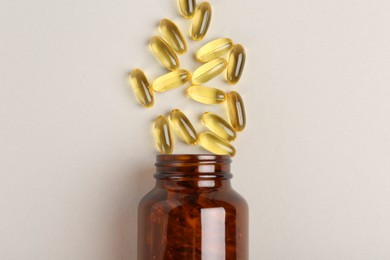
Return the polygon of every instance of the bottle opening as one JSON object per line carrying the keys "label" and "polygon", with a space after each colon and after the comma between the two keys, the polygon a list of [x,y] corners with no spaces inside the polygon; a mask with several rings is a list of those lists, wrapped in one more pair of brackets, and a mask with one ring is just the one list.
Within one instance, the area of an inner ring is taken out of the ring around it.
{"label": "bottle opening", "polygon": [[229,179],[232,177],[230,170],[231,157],[227,155],[199,154],[175,154],[169,155],[161,154],[156,156],[156,172],[155,176],[157,179],[172,178],[184,178],[188,177],[207,178],[215,178],[219,177],[225,179]]}

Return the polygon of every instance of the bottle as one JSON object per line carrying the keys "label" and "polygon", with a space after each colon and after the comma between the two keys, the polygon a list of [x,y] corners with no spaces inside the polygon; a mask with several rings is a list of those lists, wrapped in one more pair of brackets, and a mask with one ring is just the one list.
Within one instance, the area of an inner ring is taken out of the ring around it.
{"label": "bottle", "polygon": [[138,210],[138,260],[228,260],[248,260],[248,207],[245,199],[232,188],[230,168],[231,158],[225,155],[179,155],[157,155],[156,161],[156,186],[146,195],[141,200]]}

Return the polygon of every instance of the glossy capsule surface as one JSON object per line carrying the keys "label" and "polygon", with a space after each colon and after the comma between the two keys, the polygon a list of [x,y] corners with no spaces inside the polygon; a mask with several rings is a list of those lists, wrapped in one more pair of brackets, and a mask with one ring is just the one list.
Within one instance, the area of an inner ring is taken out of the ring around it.
{"label": "glossy capsule surface", "polygon": [[221,117],[216,114],[210,112],[206,112],[201,116],[201,120],[206,127],[212,132],[221,138],[228,141],[232,141],[235,140],[237,135],[235,131],[231,125],[225,120]]}
{"label": "glossy capsule surface", "polygon": [[165,116],[161,115],[155,119],[155,120],[153,124],[153,133],[156,145],[159,151],[164,154],[171,154],[173,151],[174,147],[173,140],[168,120]]}
{"label": "glossy capsule surface", "polygon": [[240,131],[244,130],[244,129],[246,125],[246,118],[245,109],[243,101],[241,97],[237,92],[233,91],[232,91],[228,93],[227,94],[227,108],[230,121],[231,124],[235,130],[239,132]]}
{"label": "glossy capsule surface", "polygon": [[243,46],[239,44],[235,44],[229,55],[228,62],[226,76],[227,81],[231,84],[235,84],[240,80],[242,73],[244,69],[246,58],[246,54],[245,50]]}
{"label": "glossy capsule surface", "polygon": [[219,89],[210,87],[200,86],[190,86],[186,91],[187,95],[192,99],[198,102],[206,104],[217,104],[226,101],[226,96],[225,92]]}
{"label": "glossy capsule surface", "polygon": [[143,71],[137,68],[132,70],[129,76],[129,82],[135,94],[138,101],[141,105],[142,106],[147,108],[152,107],[154,103],[153,92],[151,88],[151,86],[146,76]]}
{"label": "glossy capsule surface", "polygon": [[196,6],[196,1],[194,0],[178,0],[179,10],[183,17],[187,18],[191,18],[194,14]]}
{"label": "glossy capsule surface", "polygon": [[203,62],[207,62],[214,59],[219,57],[230,51],[233,47],[233,43],[231,39],[227,38],[221,38],[214,40],[206,44],[199,49],[196,55],[196,59],[199,61]]}
{"label": "glossy capsule surface", "polygon": [[184,54],[187,50],[187,46],[186,41],[177,25],[168,19],[163,19],[160,21],[160,25],[159,27],[162,34],[170,46],[176,53],[180,54]]}
{"label": "glossy capsule surface", "polygon": [[170,72],[161,76],[157,78],[153,81],[152,86],[153,90],[157,92],[164,92],[181,86],[190,80],[191,76],[189,71],[180,69],[176,71]]}
{"label": "glossy capsule surface", "polygon": [[197,85],[201,85],[207,82],[218,75],[226,68],[227,64],[226,60],[223,58],[218,58],[213,60],[212,60],[202,65],[194,71],[193,75],[192,76],[192,84]]}
{"label": "glossy capsule surface", "polygon": [[160,62],[164,67],[171,71],[176,70],[180,67],[180,63],[178,58],[176,54],[173,50],[164,39],[159,36],[153,36],[150,41],[150,46],[152,51],[155,56]]}
{"label": "glossy capsule surface", "polygon": [[191,37],[192,39],[197,41],[202,40],[205,36],[208,30],[211,20],[212,14],[212,10],[211,5],[207,2],[202,2],[197,8],[194,15],[192,19],[191,32]]}
{"label": "glossy capsule surface", "polygon": [[172,127],[179,137],[185,142],[192,145],[196,144],[197,140],[197,133],[195,129],[190,121],[185,114],[178,109],[175,109],[170,112],[169,117]]}
{"label": "glossy capsule surface", "polygon": [[227,155],[234,156],[236,152],[235,148],[227,141],[210,132],[204,132],[199,134],[198,139],[199,144],[205,149],[212,153],[219,155]]}

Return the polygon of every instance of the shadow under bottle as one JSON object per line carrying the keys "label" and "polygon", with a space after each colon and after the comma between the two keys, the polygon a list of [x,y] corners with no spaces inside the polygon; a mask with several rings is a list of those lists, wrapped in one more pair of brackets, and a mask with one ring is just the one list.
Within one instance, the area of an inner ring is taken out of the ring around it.
{"label": "shadow under bottle", "polygon": [[157,170],[155,175],[156,185],[140,202],[138,212],[138,260],[166,260],[170,259],[177,260],[195,259],[210,260],[248,260],[248,207],[245,199],[236,192],[231,186],[230,157],[217,155],[158,155],[156,165]]}

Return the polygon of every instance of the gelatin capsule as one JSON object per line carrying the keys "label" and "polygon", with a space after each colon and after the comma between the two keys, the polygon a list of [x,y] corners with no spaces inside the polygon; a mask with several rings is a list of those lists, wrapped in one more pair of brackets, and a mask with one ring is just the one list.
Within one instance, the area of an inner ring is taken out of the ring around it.
{"label": "gelatin capsule", "polygon": [[244,130],[244,129],[246,125],[246,117],[244,105],[243,101],[241,97],[237,92],[233,91],[232,91],[228,93],[227,94],[227,108],[230,120],[230,122],[234,129],[239,132],[240,131]]}
{"label": "gelatin capsule", "polygon": [[235,84],[240,80],[245,64],[246,58],[246,54],[245,50],[242,45],[238,44],[236,44],[231,51],[229,56],[228,61],[226,76],[227,81],[231,84]]}
{"label": "gelatin capsule", "polygon": [[150,41],[150,46],[154,55],[160,62],[164,67],[171,71],[176,70],[180,67],[180,63],[176,54],[164,39],[159,36],[153,36]]}
{"label": "gelatin capsule", "polygon": [[170,72],[159,77],[153,81],[152,86],[153,90],[157,92],[162,92],[179,87],[186,83],[186,82],[190,80],[190,73],[189,71],[180,69],[176,71]]}
{"label": "gelatin capsule", "polygon": [[186,18],[191,18],[194,14],[196,6],[196,1],[194,0],[178,0],[179,8],[182,15],[183,16]]}
{"label": "gelatin capsule", "polygon": [[129,82],[132,87],[138,101],[142,106],[147,108],[152,107],[154,103],[153,92],[151,88],[150,84],[145,75],[143,71],[137,68],[132,70],[129,76]]}
{"label": "gelatin capsule", "polygon": [[226,140],[229,141],[233,141],[235,140],[237,135],[235,131],[231,125],[225,120],[221,117],[216,114],[210,112],[206,112],[201,116],[201,120],[206,127],[212,132],[221,138]]}
{"label": "gelatin capsule", "polygon": [[196,144],[197,140],[197,133],[195,129],[190,121],[185,114],[178,109],[175,109],[170,112],[169,117],[172,126],[175,131],[182,140],[188,144],[192,144],[192,145]]}
{"label": "gelatin capsule", "polygon": [[174,146],[171,132],[168,120],[165,116],[161,115],[155,119],[155,120],[153,124],[153,132],[156,144],[157,147],[160,152],[164,154],[171,154],[173,151]]}
{"label": "gelatin capsule", "polygon": [[211,5],[207,2],[202,2],[197,8],[195,12],[194,16],[192,19],[191,34],[191,38],[194,40],[198,41],[204,38],[208,30],[211,21],[212,13]]}
{"label": "gelatin capsule", "polygon": [[190,86],[187,90],[186,92],[188,96],[192,99],[201,103],[208,104],[217,104],[226,101],[226,96],[225,92],[219,89],[210,87],[200,86]]}
{"label": "gelatin capsule", "polygon": [[212,153],[219,155],[227,155],[234,156],[236,152],[235,148],[227,141],[210,132],[204,132],[199,134],[198,139],[199,144],[205,149]]}
{"label": "gelatin capsule", "polygon": [[233,48],[233,43],[231,39],[227,38],[221,38],[212,41],[206,44],[199,49],[196,55],[197,60],[203,62],[207,62],[214,59],[219,57],[228,52]]}
{"label": "gelatin capsule", "polygon": [[212,60],[202,65],[198,68],[195,71],[192,76],[192,83],[195,85],[199,85],[203,84],[207,82],[218,75],[226,68],[227,64],[226,60],[223,58],[219,58]]}
{"label": "gelatin capsule", "polygon": [[160,25],[159,27],[162,34],[172,49],[179,54],[183,54],[186,53],[187,49],[187,45],[185,39],[182,34],[177,25],[168,19],[163,19],[160,21]]}

